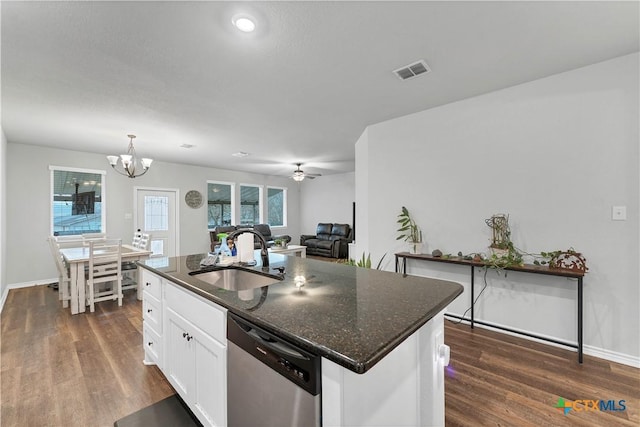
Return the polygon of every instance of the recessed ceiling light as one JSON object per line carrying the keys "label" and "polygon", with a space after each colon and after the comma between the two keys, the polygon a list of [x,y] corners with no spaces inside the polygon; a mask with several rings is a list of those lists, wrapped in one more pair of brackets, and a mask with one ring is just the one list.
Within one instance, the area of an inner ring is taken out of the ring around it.
{"label": "recessed ceiling light", "polygon": [[249,153],[241,151],[235,153],[233,153],[232,156],[237,157],[246,157],[250,154]]}
{"label": "recessed ceiling light", "polygon": [[249,33],[255,30],[256,25],[253,19],[247,15],[241,14],[243,15],[237,15],[232,19],[233,25],[241,31]]}
{"label": "recessed ceiling light", "polygon": [[183,143],[185,144],[181,144],[180,147],[183,148],[189,149],[194,147],[194,145],[193,144]]}

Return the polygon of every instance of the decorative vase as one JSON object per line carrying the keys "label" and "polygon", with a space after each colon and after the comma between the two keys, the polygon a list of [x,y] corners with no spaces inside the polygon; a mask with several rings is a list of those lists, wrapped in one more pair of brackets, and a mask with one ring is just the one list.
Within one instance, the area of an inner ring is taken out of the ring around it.
{"label": "decorative vase", "polygon": [[413,254],[418,254],[422,253],[423,242],[410,242],[410,253]]}

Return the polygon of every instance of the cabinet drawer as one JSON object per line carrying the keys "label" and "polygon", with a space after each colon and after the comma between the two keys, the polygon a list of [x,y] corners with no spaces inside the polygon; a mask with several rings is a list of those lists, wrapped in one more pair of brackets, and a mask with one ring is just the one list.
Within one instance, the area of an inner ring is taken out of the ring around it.
{"label": "cabinet drawer", "polygon": [[147,324],[160,334],[162,333],[162,309],[161,302],[151,294],[145,290],[143,293],[143,319],[146,325]]}
{"label": "cabinet drawer", "polygon": [[145,269],[142,269],[141,273],[141,279],[143,284],[142,289],[147,292],[154,296],[157,300],[161,300],[161,285],[162,279],[158,276],[152,273]]}
{"label": "cabinet drawer", "polygon": [[147,324],[143,324],[143,347],[145,351],[145,358],[148,363],[155,363],[159,368],[163,368],[162,361],[162,340],[160,336]]}
{"label": "cabinet drawer", "polygon": [[190,293],[178,286],[168,282],[165,293],[165,303],[169,307],[199,328],[207,334],[226,346],[226,309],[197,295]]}

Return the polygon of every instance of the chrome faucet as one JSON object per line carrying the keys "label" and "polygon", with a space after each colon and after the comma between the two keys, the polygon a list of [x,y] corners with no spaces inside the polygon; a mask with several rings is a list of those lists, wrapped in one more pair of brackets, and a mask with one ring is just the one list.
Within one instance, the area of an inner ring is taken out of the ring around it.
{"label": "chrome faucet", "polygon": [[269,263],[268,248],[267,243],[263,235],[259,232],[253,229],[245,228],[243,229],[238,229],[228,234],[227,238],[236,240],[236,237],[244,233],[250,233],[255,235],[258,239],[261,247],[260,251],[262,264],[263,269],[269,267]]}

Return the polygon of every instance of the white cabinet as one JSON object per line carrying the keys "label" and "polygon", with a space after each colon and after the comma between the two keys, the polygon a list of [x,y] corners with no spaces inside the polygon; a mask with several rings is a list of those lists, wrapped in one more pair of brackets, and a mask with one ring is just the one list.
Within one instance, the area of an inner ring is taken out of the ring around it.
{"label": "white cabinet", "polygon": [[162,370],[165,376],[204,426],[225,426],[227,402],[226,397],[227,388],[226,367],[226,310],[167,281],[165,287],[164,332],[164,362]]}
{"label": "white cabinet", "polygon": [[395,348],[374,366],[363,374],[357,374],[327,359],[322,358],[322,401],[323,425],[335,427],[347,426],[351,427],[360,426],[375,427],[392,426],[441,426],[445,425],[444,408],[444,368],[449,363],[444,342],[444,311],[438,314]]}
{"label": "white cabinet", "polygon": [[145,269],[141,269],[140,273],[143,286],[143,333],[144,363],[148,365],[156,364],[162,370],[163,362],[163,352],[162,329],[163,324],[162,317],[163,311],[162,302],[162,279],[153,273]]}

